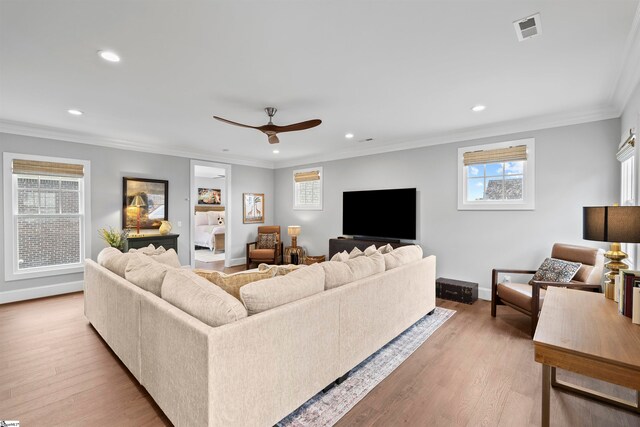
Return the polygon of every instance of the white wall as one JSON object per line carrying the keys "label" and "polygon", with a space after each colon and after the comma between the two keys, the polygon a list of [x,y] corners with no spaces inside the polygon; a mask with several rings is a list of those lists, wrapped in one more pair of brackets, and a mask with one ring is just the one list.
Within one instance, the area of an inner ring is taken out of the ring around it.
{"label": "white wall", "polygon": [[[257,227],[260,225],[277,225],[274,221],[274,207],[276,203],[274,187],[274,170],[270,169],[233,165],[232,168],[232,182],[231,180],[232,191],[230,203],[232,207],[233,215],[231,229],[232,227],[231,264],[236,265],[246,261],[246,243],[257,240]],[[264,193],[265,199],[264,203],[265,215],[265,220],[264,224],[243,224],[243,193]]]}
{"label": "white wall", "polygon": [[[439,276],[478,282],[484,290],[483,297],[488,297],[491,269],[497,267],[536,268],[549,253],[554,241],[604,247],[596,242],[582,241],[582,206],[610,204],[619,199],[619,165],[615,157],[617,143],[620,139],[620,119],[578,125],[489,138],[309,165],[324,167],[324,211],[293,211],[292,206],[292,170],[300,167],[278,169],[274,175],[277,192],[276,221],[281,225],[299,224],[303,227],[298,242],[313,255],[328,254],[328,239],[341,235],[342,192],[348,190],[416,187],[418,191],[418,241],[426,253],[438,256],[437,271]],[[536,209],[532,211],[457,211],[457,147],[534,137],[536,141]],[[380,227],[384,227],[394,207],[381,205],[370,213],[379,216]]]}

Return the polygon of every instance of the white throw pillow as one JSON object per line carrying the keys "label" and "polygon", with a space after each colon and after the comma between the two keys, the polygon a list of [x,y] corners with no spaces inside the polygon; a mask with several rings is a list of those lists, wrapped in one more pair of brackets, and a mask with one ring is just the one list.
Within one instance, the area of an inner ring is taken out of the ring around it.
{"label": "white throw pillow", "polygon": [[240,295],[245,307],[250,315],[256,314],[324,291],[325,274],[322,267],[318,264],[314,264],[305,268],[296,270],[286,275],[262,280],[244,285],[240,290]]}
{"label": "white throw pillow", "polygon": [[182,269],[170,269],[166,274],[161,289],[161,297],[171,304],[208,325],[214,327],[233,322],[247,317],[247,311],[240,301],[217,286],[213,286],[210,282],[191,271]]}
{"label": "white throw pillow", "polygon": [[371,245],[365,249],[364,254],[365,256],[369,256],[372,255],[377,252],[375,245]]}
{"label": "white throw pillow", "polygon": [[376,253],[368,257],[361,256],[342,262],[333,261],[325,262],[320,264],[325,272],[325,288],[326,290],[341,286],[348,283],[385,271],[385,262],[382,254]]}
{"label": "white throw pillow", "polygon": [[109,247],[102,250],[99,254],[97,260],[98,264],[104,267],[123,278],[125,277],[125,270],[128,262],[137,254],[133,252],[127,253],[123,253],[116,248]]}
{"label": "white throw pillow", "polygon": [[195,224],[196,226],[203,225],[207,225],[209,224],[208,220],[208,216],[206,212],[196,212],[195,217]]}
{"label": "white throw pillow", "polygon": [[129,261],[125,269],[125,279],[137,286],[160,297],[162,284],[167,272],[171,267],[154,261],[151,257],[138,253]]}
{"label": "white throw pillow", "polygon": [[399,247],[390,252],[383,255],[385,264],[385,270],[388,270],[399,267],[406,264],[420,260],[423,256],[422,248],[418,245],[411,245]]}
{"label": "white throw pillow", "polygon": [[359,248],[355,247],[354,247],[349,254],[349,259],[355,258],[361,256],[365,255],[364,254]]}
{"label": "white throw pillow", "polygon": [[386,245],[379,247],[377,250],[379,253],[384,254],[388,253],[392,251],[393,251],[393,246],[392,248],[391,244],[386,244]]}
{"label": "white throw pillow", "polygon": [[146,247],[140,248],[138,249],[132,248],[127,252],[136,252],[141,253],[145,255],[159,255],[167,251],[165,249],[162,245],[157,248],[155,248],[153,244],[150,244]]}
{"label": "white throw pillow", "polygon": [[172,248],[163,253],[155,255],[148,255],[155,261],[167,265],[174,268],[178,268],[181,266],[178,255],[175,250]]}
{"label": "white throw pillow", "polygon": [[344,262],[348,260],[349,258],[349,254],[345,249],[344,251],[336,253],[330,260],[333,261]]}
{"label": "white throw pillow", "polygon": [[209,211],[207,212],[208,218],[208,225],[218,225],[218,223],[219,213],[216,211]]}

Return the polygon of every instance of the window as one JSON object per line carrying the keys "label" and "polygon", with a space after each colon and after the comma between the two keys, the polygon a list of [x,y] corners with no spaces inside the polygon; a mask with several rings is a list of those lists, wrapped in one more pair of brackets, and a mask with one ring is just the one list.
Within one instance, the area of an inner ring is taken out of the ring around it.
{"label": "window", "polygon": [[[635,151],[634,147],[635,143],[635,135],[631,134],[621,145],[616,157],[621,163],[621,193],[620,206],[632,206],[636,205],[636,188],[635,165]],[[627,261],[633,268],[637,260],[636,255],[637,244],[632,244],[622,243],[622,251],[626,252],[628,256]]]}
{"label": "window", "polygon": [[458,210],[534,210],[534,138],[479,146],[458,148]]}
{"label": "window", "polygon": [[322,210],[322,186],[323,176],[322,167],[297,170],[293,172],[294,209],[303,210]]}
{"label": "window", "polygon": [[89,193],[89,161],[42,157],[9,153],[4,153],[5,231],[5,281],[78,272],[82,271],[86,248],[89,247],[88,219]]}

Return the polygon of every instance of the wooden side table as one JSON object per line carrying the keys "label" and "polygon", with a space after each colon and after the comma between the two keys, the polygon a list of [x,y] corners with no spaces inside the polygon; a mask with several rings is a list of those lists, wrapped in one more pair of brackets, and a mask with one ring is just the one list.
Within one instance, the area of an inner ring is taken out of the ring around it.
{"label": "wooden side table", "polygon": [[292,254],[296,254],[298,259],[298,260],[297,264],[301,264],[303,260],[305,257],[305,253],[304,249],[300,246],[293,247],[289,246],[284,248],[283,261],[286,264],[292,264],[291,257]]}

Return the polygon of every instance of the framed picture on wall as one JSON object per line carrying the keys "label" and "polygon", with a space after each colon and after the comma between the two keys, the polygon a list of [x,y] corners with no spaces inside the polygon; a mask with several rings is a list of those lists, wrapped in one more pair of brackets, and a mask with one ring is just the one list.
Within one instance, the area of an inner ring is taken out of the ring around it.
{"label": "framed picture on wall", "polygon": [[264,223],[264,193],[243,193],[243,223]]}
{"label": "framed picture on wall", "polygon": [[221,190],[219,189],[202,188],[198,188],[198,205],[221,205]]}
{"label": "framed picture on wall", "polygon": [[135,229],[137,225],[139,211],[141,229],[158,229],[163,220],[168,220],[168,181],[164,180],[124,177],[123,184],[122,229]]}
{"label": "framed picture on wall", "polygon": [[293,210],[322,210],[323,196],[323,167],[315,167],[313,168],[301,169],[293,171]]}

